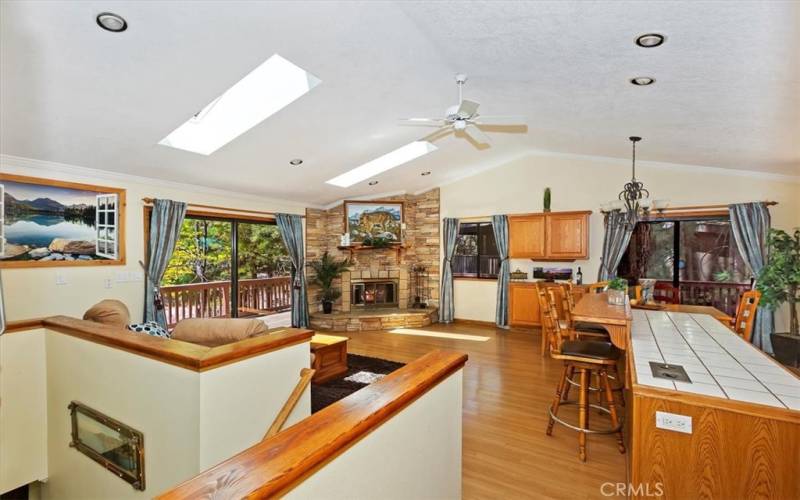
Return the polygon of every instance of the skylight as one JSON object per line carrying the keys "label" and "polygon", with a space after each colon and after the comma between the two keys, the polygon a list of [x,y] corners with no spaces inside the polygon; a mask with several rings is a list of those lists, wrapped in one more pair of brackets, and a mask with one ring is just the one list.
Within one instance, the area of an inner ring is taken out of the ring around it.
{"label": "skylight", "polygon": [[427,141],[415,141],[368,162],[347,172],[325,182],[341,187],[349,187],[357,183],[420,157],[439,149],[434,145]]}
{"label": "skylight", "polygon": [[239,81],[166,137],[159,144],[200,154],[209,155],[308,92],[319,84],[321,80],[278,55],[275,54]]}

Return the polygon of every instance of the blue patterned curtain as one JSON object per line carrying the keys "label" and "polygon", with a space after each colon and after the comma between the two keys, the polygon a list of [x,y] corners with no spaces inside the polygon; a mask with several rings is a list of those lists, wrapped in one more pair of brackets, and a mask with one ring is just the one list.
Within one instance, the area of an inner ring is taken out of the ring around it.
{"label": "blue patterned curtain", "polygon": [[155,321],[164,328],[168,328],[160,294],[160,284],[179,237],[181,226],[186,213],[186,203],[167,200],[155,199],[153,203],[150,224],[149,245],[145,284],[145,295],[144,322]]}
{"label": "blue patterned curtain", "polygon": [[443,244],[444,256],[442,266],[442,278],[440,296],[439,321],[445,323],[449,323],[453,321],[454,317],[454,300],[453,281],[452,260],[455,250],[459,224],[458,219],[454,218],[443,218]]}
{"label": "blue patterned curtain", "polygon": [[[768,259],[766,243],[771,223],[771,218],[768,208],[760,202],[729,205],[731,228],[739,253],[756,278]],[[769,353],[773,352],[770,335],[774,330],[774,312],[766,307],[758,307],[750,342],[763,351]]]}
{"label": "blue patterned curtain", "polygon": [[309,316],[307,296],[307,288],[305,270],[303,230],[301,216],[293,214],[277,214],[276,219],[282,238],[293,265],[292,274],[293,287],[292,292],[292,327],[305,328],[309,326]]}
{"label": "blue patterned curtain", "polygon": [[508,328],[508,304],[510,273],[510,264],[508,259],[509,243],[508,216],[504,215],[495,215],[491,218],[498,255],[501,260],[497,283],[496,326]]}
{"label": "blue patterned curtain", "polygon": [[605,281],[615,277],[617,269],[630,241],[634,229],[626,224],[626,216],[624,212],[618,211],[613,211],[605,214],[605,232],[601,258],[601,265],[598,274],[598,281]]}

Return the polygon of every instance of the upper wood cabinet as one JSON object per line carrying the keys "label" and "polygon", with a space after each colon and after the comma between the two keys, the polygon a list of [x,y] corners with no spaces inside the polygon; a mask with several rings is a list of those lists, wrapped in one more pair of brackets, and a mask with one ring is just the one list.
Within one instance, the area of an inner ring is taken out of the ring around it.
{"label": "upper wood cabinet", "polygon": [[531,214],[529,215],[513,216],[509,218],[509,256],[513,258],[545,258],[545,245],[546,223],[544,214]]}
{"label": "upper wood cabinet", "polygon": [[568,261],[589,258],[589,219],[590,211],[578,212],[554,212],[509,216],[509,257],[514,258],[527,258],[538,260]]}

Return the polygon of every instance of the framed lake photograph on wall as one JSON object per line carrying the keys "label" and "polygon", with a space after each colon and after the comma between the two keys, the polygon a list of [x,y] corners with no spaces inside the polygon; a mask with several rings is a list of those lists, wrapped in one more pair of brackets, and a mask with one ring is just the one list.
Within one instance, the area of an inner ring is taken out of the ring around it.
{"label": "framed lake photograph on wall", "polygon": [[125,263],[125,235],[124,231],[125,193],[123,189],[0,173],[0,268],[110,265],[121,265]]}
{"label": "framed lake photograph on wall", "polygon": [[378,201],[344,201],[345,230],[349,235],[351,244],[363,244],[365,240],[370,241],[378,237],[392,245],[402,243],[402,228],[404,212],[404,202]]}

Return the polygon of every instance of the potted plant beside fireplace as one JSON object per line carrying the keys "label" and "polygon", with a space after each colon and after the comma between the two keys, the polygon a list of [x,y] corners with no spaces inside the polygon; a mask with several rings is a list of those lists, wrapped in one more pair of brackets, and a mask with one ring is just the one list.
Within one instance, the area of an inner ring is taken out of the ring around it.
{"label": "potted plant beside fireplace", "polygon": [[341,295],[341,289],[333,287],[333,281],[340,276],[352,265],[351,261],[347,259],[338,260],[333,257],[327,251],[323,253],[320,259],[309,263],[315,274],[312,283],[319,287],[319,299],[323,306],[323,312],[329,315],[332,311],[333,304]]}
{"label": "potted plant beside fireplace", "polygon": [[791,366],[797,366],[800,359],[800,333],[798,325],[798,307],[800,287],[800,229],[795,228],[793,235],[781,230],[771,229],[768,239],[768,261],[759,274],[756,287],[761,293],[760,304],[774,310],[784,303],[788,303],[790,315],[790,325],[788,333],[771,333],[771,340],[775,356],[781,363]]}

